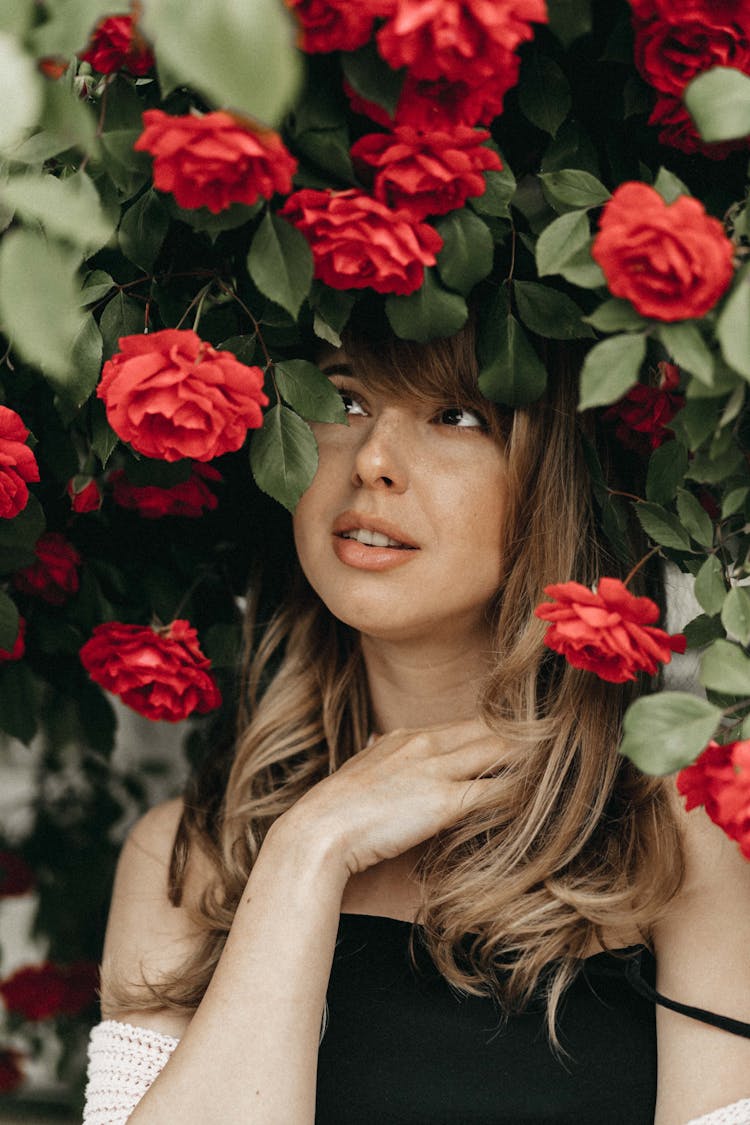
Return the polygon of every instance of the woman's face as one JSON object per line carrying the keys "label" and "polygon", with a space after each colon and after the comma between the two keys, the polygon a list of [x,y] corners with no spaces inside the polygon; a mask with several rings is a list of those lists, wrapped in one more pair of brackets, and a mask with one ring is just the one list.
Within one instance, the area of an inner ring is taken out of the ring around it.
{"label": "woman's face", "polygon": [[343,351],[334,352],[319,364],[342,394],[350,425],[313,424],[319,447],[319,469],[293,516],[297,552],[306,577],[331,612],[342,621],[369,636],[398,640],[486,637],[486,606],[498,588],[501,570],[501,531],[506,489],[505,455],[481,417],[455,403],[423,404],[366,386]]}

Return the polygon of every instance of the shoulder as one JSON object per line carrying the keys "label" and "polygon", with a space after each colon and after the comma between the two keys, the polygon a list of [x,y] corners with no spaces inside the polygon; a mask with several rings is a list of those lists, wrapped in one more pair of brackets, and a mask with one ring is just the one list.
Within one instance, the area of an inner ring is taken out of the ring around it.
{"label": "shoulder", "polygon": [[206,859],[196,849],[192,850],[183,903],[176,908],[168,898],[168,877],[173,845],[183,809],[182,799],[174,799],[156,806],[139,819],[130,831],[123,846],[116,874],[103,953],[101,998],[103,1016],[152,1027],[166,1034],[180,1035],[188,1019],[177,1013],[138,1013],[133,1007],[125,1007],[117,997],[122,992],[138,988],[144,979],[154,981],[178,969],[198,942],[198,933],[190,913],[211,877],[212,870]]}

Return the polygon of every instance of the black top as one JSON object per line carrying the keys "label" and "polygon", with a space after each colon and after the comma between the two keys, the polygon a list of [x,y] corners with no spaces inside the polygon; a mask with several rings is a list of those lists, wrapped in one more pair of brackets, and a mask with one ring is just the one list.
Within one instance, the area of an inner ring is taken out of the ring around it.
{"label": "black top", "polygon": [[[604,1125],[653,1125],[656,1091],[655,1001],[662,1002],[646,979],[653,970],[653,957],[640,947],[587,957],[580,973],[564,996],[558,1016],[558,1032],[565,1055],[557,1057],[548,1044],[545,1008],[541,1003],[503,1023],[493,999],[457,993],[440,975],[420,942],[415,940],[416,974],[409,960],[410,922],[368,915],[342,914],[328,991],[328,1024],[319,1050],[316,1125]],[[748,1024],[726,1029],[750,1036]],[[702,1019],[695,1009],[684,1013]]]}

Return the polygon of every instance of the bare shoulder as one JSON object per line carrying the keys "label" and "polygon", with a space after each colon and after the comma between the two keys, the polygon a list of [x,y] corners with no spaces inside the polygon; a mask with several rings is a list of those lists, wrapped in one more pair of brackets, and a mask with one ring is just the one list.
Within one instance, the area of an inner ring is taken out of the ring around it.
{"label": "bare shoulder", "polygon": [[193,848],[183,902],[180,906],[173,906],[168,897],[168,876],[172,850],[183,807],[181,799],[174,799],[156,806],[139,819],[130,831],[123,846],[116,874],[104,947],[102,967],[102,1016],[155,1028],[165,1034],[181,1035],[189,1020],[177,1012],[138,1012],[136,1006],[125,1006],[117,994],[130,989],[138,990],[144,980],[157,981],[180,967],[197,942],[197,930],[190,916],[190,907],[195,904],[211,876],[210,866],[204,856]]}

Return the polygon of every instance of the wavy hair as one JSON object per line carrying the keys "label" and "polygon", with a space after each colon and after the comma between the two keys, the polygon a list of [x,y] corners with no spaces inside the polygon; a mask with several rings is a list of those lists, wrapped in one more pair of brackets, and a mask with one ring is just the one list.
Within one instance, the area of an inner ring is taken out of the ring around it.
{"label": "wavy hair", "polygon": [[[622,575],[633,561],[615,556],[599,525],[585,452],[593,421],[575,413],[576,365],[562,348],[548,356],[549,389],[538,403],[511,411],[487,402],[478,390],[473,328],[452,338],[419,345],[394,340],[366,345],[356,339],[346,341],[358,373],[367,383],[390,387],[399,394],[481,410],[507,456],[508,502],[503,531],[504,574],[490,610],[494,627],[494,662],[480,693],[480,712],[507,748],[490,797],[432,840],[413,871],[420,889],[419,936],[445,979],[458,990],[495,997],[504,1013],[522,1010],[536,994],[546,996],[549,1034],[556,1045],[555,1016],[562,994],[595,942],[606,947],[606,934],[637,932],[648,945],[653,926],[682,881],[680,838],[663,779],[645,776],[617,752],[623,712],[638,687],[610,684],[572,667],[543,644],[545,625],[533,615],[548,583],[574,580],[589,586],[604,574]],[[194,912],[202,940],[178,974],[148,984],[149,1005],[192,1009],[199,1003],[219,959],[238,902],[269,827],[306,792],[364,746],[372,729],[367,684],[358,634],[334,618],[298,572],[290,595],[257,640],[253,613],[248,611],[242,697],[236,743],[227,766],[196,778],[188,792],[170,867],[170,900],[180,903],[191,846],[200,846],[212,862],[216,875]],[[628,534],[634,560],[644,551],[637,529]],[[642,569],[630,586],[638,593],[646,588]]]}

